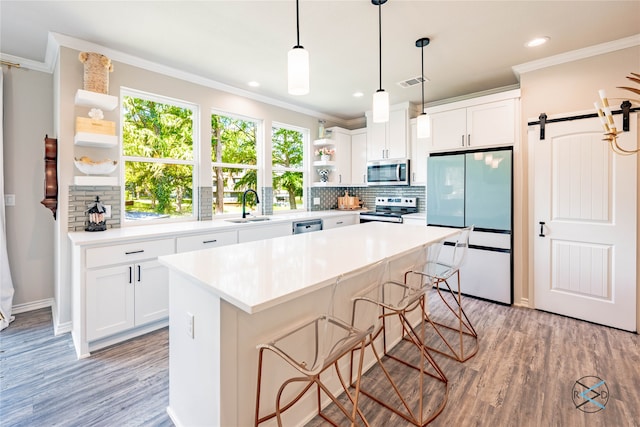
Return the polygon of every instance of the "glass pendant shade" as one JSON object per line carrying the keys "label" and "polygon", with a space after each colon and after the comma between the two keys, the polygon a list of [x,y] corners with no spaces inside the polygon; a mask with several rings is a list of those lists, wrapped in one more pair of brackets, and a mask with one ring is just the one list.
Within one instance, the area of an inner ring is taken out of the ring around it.
{"label": "glass pendant shade", "polygon": [[377,91],[373,94],[373,105],[372,109],[373,121],[375,123],[381,123],[388,122],[389,118],[389,93],[381,89]]}
{"label": "glass pendant shade", "polygon": [[292,95],[304,95],[309,93],[309,53],[301,46],[294,46],[288,53],[288,93]]}
{"label": "glass pendant shade", "polygon": [[431,129],[430,116],[425,113],[421,113],[417,118],[417,138],[421,139],[425,138],[429,138],[431,135]]}

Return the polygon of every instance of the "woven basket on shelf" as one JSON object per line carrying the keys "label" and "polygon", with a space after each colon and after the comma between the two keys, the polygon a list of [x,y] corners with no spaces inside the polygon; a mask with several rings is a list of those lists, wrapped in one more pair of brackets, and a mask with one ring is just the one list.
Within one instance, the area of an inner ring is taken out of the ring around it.
{"label": "woven basket on shelf", "polygon": [[84,65],[84,87],[83,85],[84,90],[105,94],[107,94],[109,90],[109,73],[114,70],[110,59],[103,55],[93,52],[81,52],[79,55],[79,59]]}

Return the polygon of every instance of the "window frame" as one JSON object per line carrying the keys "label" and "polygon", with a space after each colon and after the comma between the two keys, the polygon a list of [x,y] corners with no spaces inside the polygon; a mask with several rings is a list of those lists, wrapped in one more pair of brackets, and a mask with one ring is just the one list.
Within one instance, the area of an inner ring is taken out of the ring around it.
{"label": "window frame", "polygon": [[[215,115],[227,117],[236,120],[242,120],[248,122],[253,122],[256,127],[256,165],[250,165],[220,162],[215,162],[211,159],[213,155],[212,151],[208,161],[208,166],[211,173],[211,178],[209,184],[212,190],[212,198],[214,191],[213,181],[214,180],[214,167],[232,168],[250,170],[257,170],[257,192],[264,187],[264,160],[265,156],[264,141],[264,120],[257,118],[212,108],[209,115],[208,122],[210,127],[211,116]],[[240,213],[234,212],[216,214],[213,208],[213,202],[211,208],[212,220],[219,219],[239,217]],[[209,146],[213,150],[212,143],[213,135],[210,133]],[[259,198],[262,198],[262,194],[260,194]],[[261,199],[261,207],[263,203]]]}
{"label": "window frame", "polygon": [[[120,185],[121,191],[120,204],[121,211],[120,225],[123,227],[193,221],[197,221],[200,215],[199,190],[200,144],[200,106],[195,103],[166,96],[138,90],[122,86],[120,90],[120,99],[124,102],[124,97],[133,97],[157,103],[167,104],[176,107],[190,110],[192,115],[192,160],[184,160],[169,158],[153,158],[124,155],[124,135],[123,130],[125,121],[123,103],[120,103],[120,142],[118,146],[120,165]],[[175,217],[138,220],[127,220],[125,208],[126,188],[126,162],[160,163],[170,165],[190,165],[192,169],[192,198],[191,215]]]}
{"label": "window frame", "polygon": [[[295,212],[303,212],[307,210],[307,198],[309,174],[309,157],[308,153],[310,144],[310,129],[299,126],[287,124],[282,122],[272,121],[270,131],[271,137],[270,150],[268,162],[269,166],[269,182],[272,189],[273,197],[275,194],[275,189],[273,185],[273,176],[274,172],[285,172],[289,171],[302,173],[303,180],[302,187],[302,202],[300,206],[295,209],[289,209],[281,211],[273,211],[273,215],[285,214]],[[302,133],[303,155],[301,168],[277,166],[273,165],[273,128],[281,128]],[[273,199],[269,202],[273,205]]]}

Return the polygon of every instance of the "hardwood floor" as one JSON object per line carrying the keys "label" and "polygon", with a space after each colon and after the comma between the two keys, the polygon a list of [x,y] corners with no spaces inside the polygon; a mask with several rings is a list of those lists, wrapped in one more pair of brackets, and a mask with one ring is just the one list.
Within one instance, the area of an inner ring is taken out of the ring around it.
{"label": "hardwood floor", "polygon": [[[449,379],[449,400],[443,412],[431,425],[436,426],[640,426],[640,336],[534,310],[498,305],[471,298],[465,298],[466,309],[480,336],[480,350],[475,357],[462,364],[438,355],[434,356]],[[0,426],[173,426],[165,411],[168,401],[168,330],[164,329],[94,353],[87,359],[77,361],[69,334],[53,337],[50,309],[42,309],[17,315],[11,326],[0,333]],[[585,413],[575,407],[572,397],[575,380],[592,375],[605,380],[610,394],[605,409],[595,413]],[[407,423],[363,397],[363,408],[373,426],[403,426]],[[403,376],[401,386],[415,390],[415,372],[394,366],[394,372]],[[389,388],[379,380],[372,369],[366,379],[376,392],[387,393]],[[325,425],[318,418],[307,424],[311,427]],[[331,414],[336,408],[328,407],[325,412]],[[394,350],[406,354],[405,347]]]}
{"label": "hardwood floor", "polygon": [[0,333],[0,426],[84,426],[173,426],[166,412],[168,401],[168,332],[166,328],[118,345],[94,352],[90,358],[77,361],[70,334],[54,337],[50,309],[42,309],[16,315],[16,320],[6,329]]}

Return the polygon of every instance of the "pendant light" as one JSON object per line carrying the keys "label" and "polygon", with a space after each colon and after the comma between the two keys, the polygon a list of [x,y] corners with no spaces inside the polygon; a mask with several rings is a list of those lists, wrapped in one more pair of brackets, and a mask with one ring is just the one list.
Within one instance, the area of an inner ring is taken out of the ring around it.
{"label": "pendant light", "polygon": [[300,45],[299,28],[299,2],[296,0],[296,21],[297,43],[288,53],[288,93],[292,95],[304,95],[309,93],[309,53]]}
{"label": "pendant light", "polygon": [[416,47],[421,48],[421,72],[422,94],[421,112],[417,119],[417,138],[426,138],[430,137],[431,129],[429,116],[424,112],[425,107],[424,94],[424,85],[425,81],[424,72],[424,47],[430,44],[430,39],[425,37],[418,39],[415,43]]}
{"label": "pendant light", "polygon": [[372,0],[372,4],[377,5],[379,14],[379,88],[373,95],[373,105],[372,109],[373,121],[375,123],[381,123],[389,121],[389,94],[382,87],[382,47],[381,24],[381,5],[385,3],[388,0]]}

